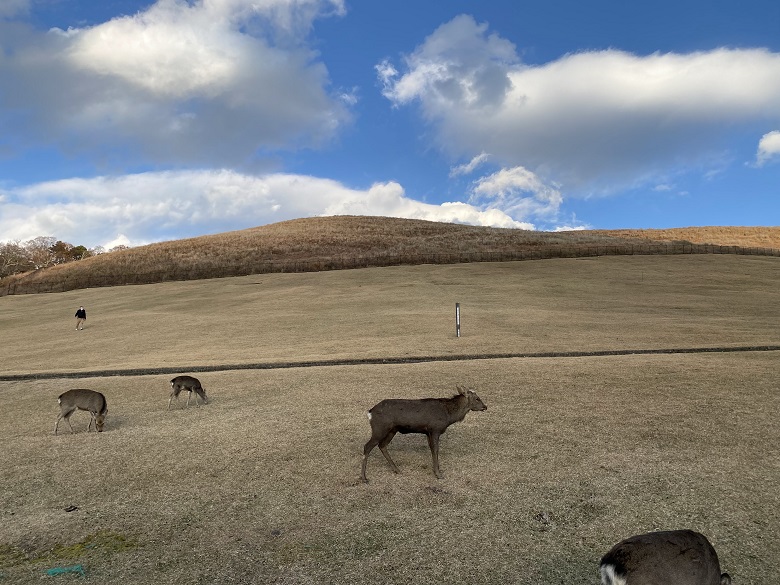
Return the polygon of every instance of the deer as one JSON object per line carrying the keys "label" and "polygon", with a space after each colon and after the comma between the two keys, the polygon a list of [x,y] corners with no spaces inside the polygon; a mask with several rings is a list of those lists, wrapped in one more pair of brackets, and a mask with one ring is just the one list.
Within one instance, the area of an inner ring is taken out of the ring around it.
{"label": "deer", "polygon": [[106,398],[102,393],[87,389],[72,389],[65,392],[58,397],[58,403],[61,409],[55,424],[55,435],[58,435],[58,426],[61,419],[65,419],[70,427],[71,433],[75,432],[70,421],[71,415],[77,410],[82,410],[90,412],[91,416],[86,432],[89,432],[94,422],[96,432],[102,432],[104,427],[105,419],[108,411]]}
{"label": "deer", "polygon": [[188,391],[188,397],[186,407],[188,407],[191,395],[194,391],[196,395],[195,403],[198,407],[198,396],[201,398],[204,404],[208,403],[206,392],[198,379],[188,375],[179,375],[170,381],[172,390],[171,391],[168,404],[168,410],[170,410],[171,403],[174,398],[178,401],[179,394],[183,391]]}
{"label": "deer", "polygon": [[458,394],[450,398],[396,399],[383,400],[371,408],[367,413],[372,431],[371,437],[364,447],[361,476],[362,482],[368,482],[366,475],[366,468],[369,455],[373,449],[377,445],[394,472],[400,475],[400,471],[388,453],[387,446],[397,433],[419,433],[427,435],[433,462],[433,472],[437,479],[442,479],[438,457],[440,436],[452,424],[463,420],[469,411],[485,411],[487,407],[473,389],[468,389],[458,386]]}
{"label": "deer", "polygon": [[721,573],[717,552],[705,536],[692,530],[675,530],[654,532],[633,536],[618,543],[601,558],[600,569],[602,585],[731,585],[732,581],[728,573]]}

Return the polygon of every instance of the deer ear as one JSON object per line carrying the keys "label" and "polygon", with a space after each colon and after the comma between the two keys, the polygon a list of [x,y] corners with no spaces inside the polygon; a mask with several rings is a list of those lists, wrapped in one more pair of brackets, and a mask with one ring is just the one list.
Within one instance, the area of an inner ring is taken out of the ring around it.
{"label": "deer ear", "polygon": [[460,385],[457,385],[456,387],[459,393],[460,394],[465,396],[467,392],[466,388]]}

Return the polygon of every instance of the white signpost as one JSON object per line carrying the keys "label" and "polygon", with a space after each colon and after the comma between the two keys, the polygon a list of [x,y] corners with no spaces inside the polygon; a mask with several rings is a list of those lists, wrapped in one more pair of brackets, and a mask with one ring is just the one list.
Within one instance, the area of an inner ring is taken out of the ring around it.
{"label": "white signpost", "polygon": [[460,338],[460,304],[456,302],[456,333],[456,337]]}

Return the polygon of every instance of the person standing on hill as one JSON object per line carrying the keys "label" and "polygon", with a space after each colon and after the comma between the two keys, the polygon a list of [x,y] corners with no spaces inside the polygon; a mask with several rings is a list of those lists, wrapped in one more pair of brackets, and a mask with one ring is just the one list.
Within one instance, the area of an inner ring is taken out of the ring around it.
{"label": "person standing on hill", "polygon": [[76,330],[83,330],[83,325],[86,320],[86,312],[83,306],[80,306],[78,310],[77,310],[75,314],[76,320]]}

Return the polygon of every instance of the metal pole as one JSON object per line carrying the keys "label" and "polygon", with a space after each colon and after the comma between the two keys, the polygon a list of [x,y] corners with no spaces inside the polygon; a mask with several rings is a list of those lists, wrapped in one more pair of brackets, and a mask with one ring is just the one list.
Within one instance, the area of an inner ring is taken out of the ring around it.
{"label": "metal pole", "polygon": [[460,304],[456,302],[456,337],[459,338],[460,336]]}

